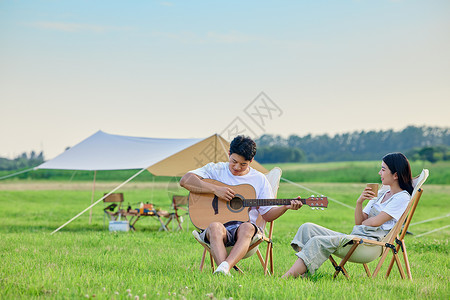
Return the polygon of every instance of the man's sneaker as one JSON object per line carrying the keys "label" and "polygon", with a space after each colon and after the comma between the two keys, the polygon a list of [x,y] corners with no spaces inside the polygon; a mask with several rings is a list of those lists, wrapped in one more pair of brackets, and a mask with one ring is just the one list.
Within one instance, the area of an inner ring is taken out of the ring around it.
{"label": "man's sneaker", "polygon": [[224,261],[219,265],[213,274],[218,275],[222,275],[231,276],[230,272],[229,271],[229,267],[228,263]]}

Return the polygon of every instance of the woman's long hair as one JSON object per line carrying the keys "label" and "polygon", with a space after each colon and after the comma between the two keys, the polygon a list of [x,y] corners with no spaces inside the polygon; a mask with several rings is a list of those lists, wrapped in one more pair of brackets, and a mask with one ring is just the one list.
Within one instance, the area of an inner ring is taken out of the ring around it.
{"label": "woman's long hair", "polygon": [[407,191],[411,195],[413,191],[411,169],[410,165],[408,160],[404,154],[397,152],[399,153],[390,153],[384,156],[382,160],[387,165],[391,172],[393,174],[397,173],[398,180],[400,188]]}

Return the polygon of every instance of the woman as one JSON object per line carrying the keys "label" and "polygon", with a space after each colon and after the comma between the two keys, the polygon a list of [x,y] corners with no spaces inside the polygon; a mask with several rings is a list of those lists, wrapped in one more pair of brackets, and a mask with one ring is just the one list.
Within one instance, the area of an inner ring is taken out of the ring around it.
{"label": "woman", "polygon": [[[383,185],[390,186],[388,190],[382,193],[375,200],[375,194],[370,188],[366,187],[356,202],[355,215],[355,226],[350,236],[348,235],[333,231],[318,225],[310,223],[302,224],[290,245],[299,253],[295,253],[299,257],[289,270],[282,277],[282,278],[303,276],[308,271],[312,274],[329,258],[330,254],[334,253],[338,248],[343,246],[347,243],[355,236],[377,240],[381,240],[395,224],[402,215],[406,208],[410,200],[413,189],[412,182],[411,169],[407,158],[401,153],[391,153],[383,157],[382,162],[381,169],[379,173]],[[364,210],[362,207],[364,200],[374,199],[368,202]]]}

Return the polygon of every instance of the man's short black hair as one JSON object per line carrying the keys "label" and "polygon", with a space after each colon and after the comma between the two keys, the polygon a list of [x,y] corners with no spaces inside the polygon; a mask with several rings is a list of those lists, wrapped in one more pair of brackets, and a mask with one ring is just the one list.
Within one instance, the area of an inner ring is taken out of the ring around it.
{"label": "man's short black hair", "polygon": [[230,144],[230,155],[234,153],[243,156],[246,160],[250,161],[254,158],[257,149],[256,144],[251,138],[247,136],[239,135],[240,136],[236,136]]}

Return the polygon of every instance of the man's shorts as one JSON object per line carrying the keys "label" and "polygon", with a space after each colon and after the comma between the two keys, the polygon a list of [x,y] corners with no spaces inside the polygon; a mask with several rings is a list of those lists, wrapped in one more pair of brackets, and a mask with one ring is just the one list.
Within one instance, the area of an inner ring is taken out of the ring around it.
{"label": "man's shorts", "polygon": [[[226,223],[225,222],[224,226],[226,230],[227,239],[225,245],[225,247],[234,246],[236,242],[237,238],[237,234],[236,234],[239,227],[244,222],[238,221],[231,221]],[[204,242],[209,244],[209,241],[206,235],[206,230],[203,230],[199,235],[203,240]],[[261,232],[262,234],[262,230],[254,224],[250,223],[255,227],[255,231],[252,237],[253,238],[257,232]]]}

